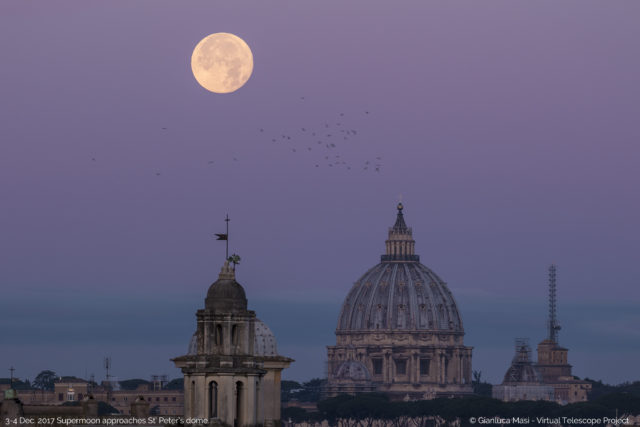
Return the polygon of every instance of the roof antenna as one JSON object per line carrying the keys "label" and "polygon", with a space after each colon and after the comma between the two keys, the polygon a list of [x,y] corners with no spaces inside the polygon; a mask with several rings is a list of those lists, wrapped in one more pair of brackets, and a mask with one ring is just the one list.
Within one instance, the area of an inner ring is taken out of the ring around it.
{"label": "roof antenna", "polygon": [[551,264],[549,268],[549,302],[548,339],[557,344],[558,332],[562,328],[558,323],[556,315],[556,268],[555,264]]}

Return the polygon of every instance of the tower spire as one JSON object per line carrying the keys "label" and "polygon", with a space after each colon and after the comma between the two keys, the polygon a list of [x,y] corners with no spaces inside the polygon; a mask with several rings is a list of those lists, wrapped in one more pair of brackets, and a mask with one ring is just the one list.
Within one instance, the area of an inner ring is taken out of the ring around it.
{"label": "tower spire", "polygon": [[562,328],[558,323],[556,316],[556,268],[555,264],[551,264],[549,268],[549,308],[548,331],[548,339],[556,343],[557,343],[558,331]]}

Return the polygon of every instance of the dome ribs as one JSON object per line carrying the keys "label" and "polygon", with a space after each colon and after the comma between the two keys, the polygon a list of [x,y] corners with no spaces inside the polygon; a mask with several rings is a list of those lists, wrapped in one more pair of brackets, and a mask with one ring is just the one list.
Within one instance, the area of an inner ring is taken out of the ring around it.
{"label": "dome ribs", "polygon": [[[366,323],[366,329],[384,329],[389,325],[384,323],[384,317],[382,317],[382,312],[384,312],[384,301],[375,301],[378,299],[380,294],[384,292],[384,286],[381,286],[385,272],[384,268],[376,268],[376,276],[372,283],[371,290],[367,303],[365,315]],[[374,303],[376,306],[381,305],[380,312],[374,312],[373,309]],[[374,272],[371,272],[370,276],[374,276]]]}
{"label": "dome ribs", "polygon": [[463,333],[462,320],[452,293],[444,281],[428,268],[417,262],[383,262],[370,269],[354,284],[342,306],[336,332],[345,332],[351,330],[367,331],[384,330],[426,330]]}
{"label": "dome ribs", "polygon": [[359,296],[363,288],[364,281],[371,272],[376,269],[376,265],[367,271],[359,281],[355,282],[350,291],[342,306],[337,330],[351,329],[355,329],[354,325],[352,324],[353,314],[355,306],[355,302],[359,299]]}
{"label": "dome ribs", "polygon": [[403,264],[403,267],[406,278],[407,284],[407,288],[409,303],[410,308],[408,314],[409,325],[409,329],[417,329],[418,327],[417,317],[419,312],[418,313],[417,291],[416,287],[414,283],[412,272],[406,264]]}
{"label": "dome ribs", "polygon": [[394,303],[393,299],[395,291],[396,276],[398,267],[398,264],[393,264],[392,269],[390,276],[389,282],[388,299],[387,305],[388,309],[387,314],[387,324],[390,328],[393,323]]}

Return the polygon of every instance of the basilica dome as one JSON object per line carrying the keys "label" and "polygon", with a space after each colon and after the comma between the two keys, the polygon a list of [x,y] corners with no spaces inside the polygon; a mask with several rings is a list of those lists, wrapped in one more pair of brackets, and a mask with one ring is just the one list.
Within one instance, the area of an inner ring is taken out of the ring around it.
{"label": "basilica dome", "polygon": [[403,206],[399,203],[396,222],[389,232],[389,239],[386,243],[387,249],[386,254],[381,256],[381,262],[369,270],[353,285],[344,302],[338,319],[337,332],[389,330],[422,330],[463,332],[463,325],[454,297],[444,281],[431,270],[419,262],[419,256],[414,254],[414,244],[411,229],[406,226],[403,215]]}
{"label": "basilica dome", "polygon": [[394,399],[428,399],[438,397],[464,396],[471,393],[471,368],[472,348],[464,345],[464,328],[458,306],[447,284],[433,271],[419,262],[411,229],[405,223],[402,204],[398,204],[395,224],[388,231],[385,253],[377,264],[356,281],[346,296],[339,315],[336,330],[336,345],[328,346],[328,381],[324,393],[328,398],[343,393],[357,393],[371,391],[382,392]]}

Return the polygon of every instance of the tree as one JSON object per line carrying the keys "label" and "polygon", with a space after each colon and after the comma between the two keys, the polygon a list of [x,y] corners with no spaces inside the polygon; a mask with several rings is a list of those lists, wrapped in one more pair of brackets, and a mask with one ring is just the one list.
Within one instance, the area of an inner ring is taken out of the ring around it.
{"label": "tree", "polygon": [[57,377],[55,372],[50,370],[44,370],[38,374],[34,380],[33,385],[35,388],[43,390],[48,390],[52,391],[54,388],[54,384]]}
{"label": "tree", "polygon": [[131,379],[127,380],[124,380],[119,382],[121,390],[135,390],[141,385],[148,385],[152,384],[150,382],[143,379]]}
{"label": "tree", "polygon": [[281,380],[281,398],[282,402],[287,402],[291,399],[293,391],[294,392],[302,389],[302,385],[296,381],[286,380]]}
{"label": "tree", "polygon": [[175,378],[177,379],[173,379],[167,383],[164,387],[164,389],[169,390],[184,390],[184,379],[182,378]]}
{"label": "tree", "polygon": [[481,378],[482,372],[477,370],[473,370],[473,376],[472,385],[474,393],[478,395],[490,397],[492,396],[492,384],[485,382],[483,382]]}

